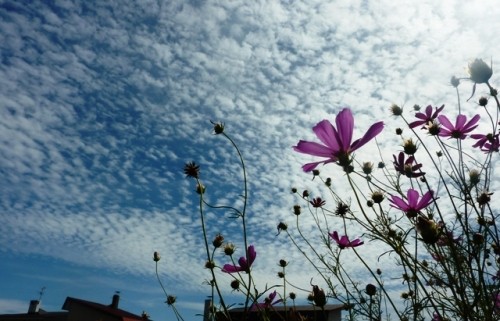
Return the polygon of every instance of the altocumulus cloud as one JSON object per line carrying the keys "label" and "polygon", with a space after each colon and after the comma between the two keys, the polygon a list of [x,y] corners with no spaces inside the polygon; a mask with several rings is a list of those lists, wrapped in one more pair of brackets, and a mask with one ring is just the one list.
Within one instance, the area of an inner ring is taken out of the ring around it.
{"label": "altocumulus cloud", "polygon": [[[39,2],[26,5],[16,2],[0,3],[0,165],[1,181],[0,206],[2,251],[50,256],[82,265],[124,270],[134,274],[151,274],[151,254],[154,249],[166,253],[166,272],[179,280],[179,286],[199,287],[205,278],[198,219],[193,185],[182,174],[183,163],[193,160],[201,164],[210,199],[220,198],[222,203],[237,202],[242,191],[233,152],[225,141],[212,135],[209,120],[221,120],[239,144],[247,161],[250,184],[250,238],[254,240],[259,254],[255,269],[276,266],[275,258],[287,256],[289,245],[274,238],[276,222],[291,219],[290,186],[313,187],[299,168],[306,158],[294,154],[291,148],[299,139],[313,139],[310,128],[323,118],[331,119],[345,106],[352,106],[358,128],[365,128],[376,120],[385,119],[391,102],[422,105],[455,102],[448,83],[451,74],[463,75],[466,61],[477,56],[486,58],[500,51],[492,30],[499,30],[499,8],[491,1],[419,1],[374,1],[309,1],[232,2],[194,1],[141,1],[136,3],[69,1]],[[228,213],[210,213],[210,236],[220,232],[235,235],[236,221],[227,221]],[[298,273],[297,281],[307,284],[310,273]],[[359,154],[360,159],[376,152],[375,146],[366,146],[366,154]],[[275,282],[268,270],[261,279]],[[195,269],[180,269],[176,266],[199,266]],[[293,253],[292,260],[298,261],[300,256]]]}

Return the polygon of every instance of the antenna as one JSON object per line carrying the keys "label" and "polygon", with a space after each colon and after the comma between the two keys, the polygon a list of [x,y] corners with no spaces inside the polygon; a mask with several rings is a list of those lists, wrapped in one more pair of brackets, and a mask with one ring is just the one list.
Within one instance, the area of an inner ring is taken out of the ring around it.
{"label": "antenna", "polygon": [[38,300],[40,303],[43,296],[46,289],[46,288],[44,285],[39,292],[39,296]]}

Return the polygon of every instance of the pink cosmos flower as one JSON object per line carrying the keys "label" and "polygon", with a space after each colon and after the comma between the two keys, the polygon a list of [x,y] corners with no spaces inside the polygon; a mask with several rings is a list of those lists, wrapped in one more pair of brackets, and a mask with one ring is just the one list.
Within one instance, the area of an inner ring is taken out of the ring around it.
{"label": "pink cosmos flower", "polygon": [[277,293],[275,290],[274,292],[270,293],[268,297],[264,299],[264,302],[262,303],[257,303],[253,305],[251,309],[253,309],[251,310],[259,308],[262,309],[268,309],[277,304],[283,302],[283,301],[284,300],[280,299],[275,300]]}
{"label": "pink cosmos flower", "polygon": [[321,163],[325,164],[338,161],[339,165],[346,166],[351,162],[349,158],[350,154],[364,145],[376,136],[382,131],[384,126],[383,122],[377,122],[370,127],[363,137],[352,142],[352,138],[354,126],[354,119],[350,109],[344,108],[336,117],[336,127],[331,124],[328,120],[323,120],[313,127],[313,131],[322,143],[312,142],[300,140],[297,145],[293,147],[295,151],[302,153],[325,158],[324,160],[303,165],[302,169],[306,172],[312,171]]}
{"label": "pink cosmos flower", "polygon": [[443,110],[444,106],[445,105],[443,105],[435,110],[434,113],[431,105],[428,105],[425,110],[425,113],[419,112],[415,114],[415,117],[420,119],[409,124],[409,128],[414,128],[418,126],[422,125],[422,128],[426,128],[425,127],[429,122],[433,122],[437,117],[439,113]]}
{"label": "pink cosmos flower", "polygon": [[249,273],[251,265],[252,265],[256,257],[256,252],[253,245],[250,245],[247,250],[247,252],[248,262],[246,257],[240,257],[238,261],[239,265],[225,264],[222,269],[222,272],[229,273],[244,272]]}
{"label": "pink cosmos flower", "polygon": [[461,140],[465,139],[468,133],[475,129],[480,118],[478,114],[473,117],[470,121],[466,123],[467,119],[465,115],[460,114],[457,117],[455,125],[453,125],[447,117],[443,115],[438,116],[438,119],[441,124],[441,129],[438,136],[445,137],[456,138]]}
{"label": "pink cosmos flower", "polygon": [[351,248],[353,248],[364,244],[364,242],[359,239],[359,238],[352,241],[351,242],[347,236],[348,235],[343,235],[343,236],[339,238],[338,232],[334,231],[333,233],[329,233],[329,235],[338,245],[340,249]]}
{"label": "pink cosmos flower", "polygon": [[393,154],[394,161],[393,163],[396,171],[410,178],[414,178],[419,177],[425,175],[425,172],[419,171],[423,164],[416,164],[414,156],[410,156],[405,160],[405,152],[400,152],[397,158]]}
{"label": "pink cosmos flower", "polygon": [[420,197],[419,192],[413,189],[409,189],[407,192],[407,202],[404,199],[394,195],[391,195],[390,203],[391,202],[391,206],[401,210],[410,218],[416,217],[419,212],[433,202],[433,191],[429,191],[424,194],[420,200],[419,199]]}
{"label": "pink cosmos flower", "polygon": [[500,148],[500,143],[499,134],[492,135],[491,133],[486,135],[482,134],[473,134],[472,133],[471,138],[475,139],[478,141],[472,146],[479,148],[483,151],[487,153],[494,152],[498,152]]}

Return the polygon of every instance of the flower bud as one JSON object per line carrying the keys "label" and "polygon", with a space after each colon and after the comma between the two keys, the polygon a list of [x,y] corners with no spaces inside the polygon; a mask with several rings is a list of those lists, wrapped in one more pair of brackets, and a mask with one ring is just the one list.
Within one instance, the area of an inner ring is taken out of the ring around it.
{"label": "flower bud", "polygon": [[371,196],[371,200],[372,199],[374,203],[379,204],[384,200],[384,196],[383,192],[379,191],[374,191]]}
{"label": "flower bud", "polygon": [[478,170],[474,169],[469,172],[469,179],[471,186],[473,186],[477,185],[480,181],[480,172]]}
{"label": "flower bud", "polygon": [[408,155],[413,155],[415,154],[417,150],[417,146],[413,141],[411,138],[406,140],[405,139],[403,146],[404,152]]}
{"label": "flower bud", "polygon": [[213,246],[216,248],[218,248],[222,246],[224,239],[224,237],[220,234],[219,234],[214,238],[213,242]]}
{"label": "flower bud", "polygon": [[479,100],[479,105],[483,107],[485,107],[486,106],[488,102],[488,98],[484,97],[481,97]]}
{"label": "flower bud", "polygon": [[156,262],[160,261],[161,256],[160,256],[159,252],[155,251],[153,257],[154,262]]}
{"label": "flower bud", "polygon": [[318,286],[314,285],[313,288],[313,297],[314,295],[313,301],[316,306],[320,307],[324,307],[326,304],[326,296],[324,290],[319,288]]}
{"label": "flower bud", "polygon": [[378,168],[381,169],[385,167],[385,163],[381,161],[381,162],[378,163]]}
{"label": "flower bud", "polygon": [[234,254],[235,248],[234,244],[230,243],[227,243],[224,248],[224,253],[229,256],[230,256]]}
{"label": "flower bud", "polygon": [[390,109],[391,113],[395,116],[401,116],[403,111],[402,108],[395,104],[392,104],[390,107]]}
{"label": "flower bud", "polygon": [[204,185],[200,184],[197,184],[196,188],[196,192],[199,194],[204,194],[206,189]]}
{"label": "flower bud", "polygon": [[459,86],[460,82],[460,81],[457,77],[453,76],[450,81],[451,85],[456,88],[457,87]]}
{"label": "flower bud", "polygon": [[313,176],[318,176],[320,173],[320,171],[316,169],[315,168],[312,172]]}
{"label": "flower bud", "polygon": [[290,292],[289,295],[290,299],[295,300],[296,298],[296,294],[294,292]]}
{"label": "flower bud", "polygon": [[367,175],[371,174],[373,169],[373,163],[371,162],[364,162],[362,166],[363,173]]}
{"label": "flower bud", "polygon": [[377,289],[375,285],[371,284],[367,284],[365,290],[367,295],[372,296],[376,294]]}
{"label": "flower bud", "polygon": [[474,233],[472,239],[473,243],[477,245],[481,245],[484,241],[484,236],[480,233]]}
{"label": "flower bud", "polygon": [[200,173],[199,166],[194,162],[188,162],[190,163],[186,163],[184,167],[184,172],[186,175],[186,177],[197,178],[199,178],[199,171]]}
{"label": "flower bud", "polygon": [[285,267],[289,264],[288,263],[286,260],[282,259],[280,259],[279,262],[279,266],[284,267]]}
{"label": "flower bud", "polygon": [[484,205],[490,202],[491,200],[491,195],[494,193],[488,193],[487,191],[483,191],[477,198],[477,201],[479,205]]}
{"label": "flower bud", "polygon": [[284,278],[285,277],[285,273],[284,273],[281,271],[277,273],[278,277],[280,278]]}
{"label": "flower bud", "polygon": [[297,188],[292,188],[291,191],[293,194],[297,193]]}
{"label": "flower bud", "polygon": [[211,122],[213,125],[214,133],[217,135],[223,133],[224,129],[224,124],[221,122],[215,123],[217,122]]}
{"label": "flower bud", "polygon": [[485,63],[482,59],[475,59],[473,62],[469,63],[468,68],[468,72],[471,80],[475,83],[479,84],[483,83],[487,83],[491,77],[493,73],[492,68]]}
{"label": "flower bud", "polygon": [[325,181],[325,185],[328,187],[332,186],[331,185],[331,178],[328,177]]}
{"label": "flower bud", "polygon": [[395,133],[396,131],[396,135],[402,135],[403,131],[401,128],[396,128]]}
{"label": "flower bud", "polygon": [[306,190],[304,190],[302,194],[303,198],[305,198],[309,197],[309,192]]}
{"label": "flower bud", "polygon": [[301,209],[300,205],[294,205],[293,210],[294,210],[294,214],[296,215],[300,215],[301,213]]}
{"label": "flower bud", "polygon": [[233,290],[238,290],[240,285],[240,284],[239,280],[235,279],[231,281],[230,285]]}
{"label": "flower bud", "polygon": [[167,295],[167,299],[166,303],[169,305],[173,305],[176,301],[176,297],[171,295],[169,295],[168,297]]}
{"label": "flower bud", "polygon": [[287,229],[287,224],[283,222],[280,222],[277,227],[278,231],[278,235],[281,231],[286,231]]}
{"label": "flower bud", "polygon": [[214,269],[215,267],[215,263],[213,261],[209,260],[207,262],[206,260],[205,267],[205,268],[210,269]]}
{"label": "flower bud", "polygon": [[420,111],[421,108],[420,105],[416,104],[413,106],[414,111]]}
{"label": "flower bud", "polygon": [[439,227],[436,223],[435,221],[426,218],[421,216],[420,215],[417,219],[416,226],[417,231],[420,235],[423,241],[427,244],[434,244],[438,241],[440,233],[440,231]]}

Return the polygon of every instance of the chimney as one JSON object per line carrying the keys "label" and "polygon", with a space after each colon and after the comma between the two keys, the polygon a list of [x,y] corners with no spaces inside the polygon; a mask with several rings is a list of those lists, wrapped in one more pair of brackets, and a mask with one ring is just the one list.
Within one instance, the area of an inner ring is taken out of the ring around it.
{"label": "chimney", "polygon": [[30,303],[28,311],[28,314],[34,314],[39,312],[39,308],[40,302],[39,300],[31,300]]}
{"label": "chimney", "polygon": [[112,298],[112,302],[110,306],[112,308],[117,309],[119,304],[120,296],[118,294],[114,294]]}

